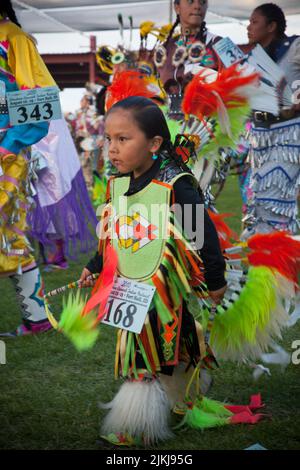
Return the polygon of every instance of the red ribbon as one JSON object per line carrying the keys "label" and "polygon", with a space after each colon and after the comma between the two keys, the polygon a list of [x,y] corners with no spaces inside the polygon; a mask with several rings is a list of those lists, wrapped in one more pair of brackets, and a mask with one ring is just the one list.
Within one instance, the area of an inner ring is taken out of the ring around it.
{"label": "red ribbon", "polygon": [[265,406],[261,400],[261,394],[251,396],[249,405],[226,405],[225,408],[235,414],[230,418],[230,424],[239,424],[241,423],[254,424],[262,419],[268,415],[260,413],[254,414],[251,412],[254,410],[259,409]]}
{"label": "red ribbon", "polygon": [[83,312],[83,316],[87,314],[92,310],[99,305],[98,312],[97,320],[99,323],[105,314],[107,301],[113,287],[114,283],[114,279],[117,269],[118,260],[116,251],[108,244],[105,250],[105,255],[103,264],[104,266],[102,271],[92,291],[91,296],[86,305]]}

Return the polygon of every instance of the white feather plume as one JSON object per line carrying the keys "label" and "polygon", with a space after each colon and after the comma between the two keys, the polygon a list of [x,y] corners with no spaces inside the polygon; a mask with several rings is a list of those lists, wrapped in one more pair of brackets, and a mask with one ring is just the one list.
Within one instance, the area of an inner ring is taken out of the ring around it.
{"label": "white feather plume", "polygon": [[112,401],[106,404],[101,404],[101,408],[110,409],[104,420],[101,430],[102,434],[106,435],[112,433],[127,433],[132,437],[142,437],[145,445],[155,444],[159,441],[168,439],[172,437],[172,433],[169,428],[168,424],[170,416],[170,404],[167,395],[158,380],[144,381],[128,381],[124,382],[115,396]]}

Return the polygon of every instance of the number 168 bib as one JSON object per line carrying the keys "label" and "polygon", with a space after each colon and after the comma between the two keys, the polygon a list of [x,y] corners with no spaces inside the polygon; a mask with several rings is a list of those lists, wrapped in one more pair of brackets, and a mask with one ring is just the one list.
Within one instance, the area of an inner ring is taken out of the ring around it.
{"label": "number 168 bib", "polygon": [[139,334],[141,331],[148,311],[155,291],[154,287],[146,284],[137,282],[127,279],[118,277],[115,282],[107,304],[107,312],[102,322],[118,328],[124,329]]}

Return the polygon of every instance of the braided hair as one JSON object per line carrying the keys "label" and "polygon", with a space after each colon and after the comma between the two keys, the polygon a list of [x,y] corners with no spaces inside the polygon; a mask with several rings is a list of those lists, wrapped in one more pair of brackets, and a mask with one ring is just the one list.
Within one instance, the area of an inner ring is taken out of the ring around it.
{"label": "braided hair", "polygon": [[164,141],[160,149],[164,158],[167,158],[171,160],[183,171],[192,174],[192,172],[189,167],[185,164],[180,156],[177,152],[175,147],[172,143],[171,140],[168,140]]}
{"label": "braided hair", "polygon": [[0,10],[0,14],[5,17],[6,15],[10,20],[12,22],[21,28],[21,24],[19,23],[15,13],[14,9],[12,5],[11,0],[1,0]]}
{"label": "braided hair", "polygon": [[176,17],[176,19],[169,33],[165,43],[165,45],[166,47],[168,43],[172,36],[174,31],[179,24],[180,24],[180,18],[178,14]]}

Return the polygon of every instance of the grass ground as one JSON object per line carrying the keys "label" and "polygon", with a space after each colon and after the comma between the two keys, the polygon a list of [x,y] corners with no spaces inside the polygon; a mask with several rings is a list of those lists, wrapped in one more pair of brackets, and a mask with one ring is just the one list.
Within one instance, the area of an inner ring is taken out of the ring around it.
{"label": "grass ground", "polygon": [[[95,347],[89,352],[77,353],[69,341],[55,331],[33,337],[21,338],[6,341],[7,364],[0,367],[0,449],[106,449],[105,443],[99,442],[99,427],[103,413],[98,406],[100,401],[109,401],[120,384],[113,379],[114,347],[116,330],[102,325],[101,335]],[[214,385],[209,396],[213,398],[235,403],[247,403],[251,394],[260,392],[266,405],[266,412],[272,414],[272,419],[263,421],[254,426],[241,425],[198,432],[191,430],[177,431],[174,439],[160,446],[159,449],[243,449],[257,442],[269,449],[300,449],[300,409],[299,404],[300,366],[290,364],[284,374],[272,367],[272,377],[263,377],[257,382],[253,382],[251,369],[225,362],[214,375]],[[1,330],[13,329],[19,322],[20,318],[13,289],[8,280],[0,280],[0,320]],[[230,177],[218,203],[219,211],[235,213],[229,221],[232,228],[239,231],[241,202],[235,177]],[[89,255],[81,255],[77,263],[70,263],[70,270],[44,274],[47,291],[78,278],[80,272]],[[290,353],[292,341],[300,338],[299,324],[285,333],[283,344]],[[54,311],[59,312],[60,297],[54,303]]]}

